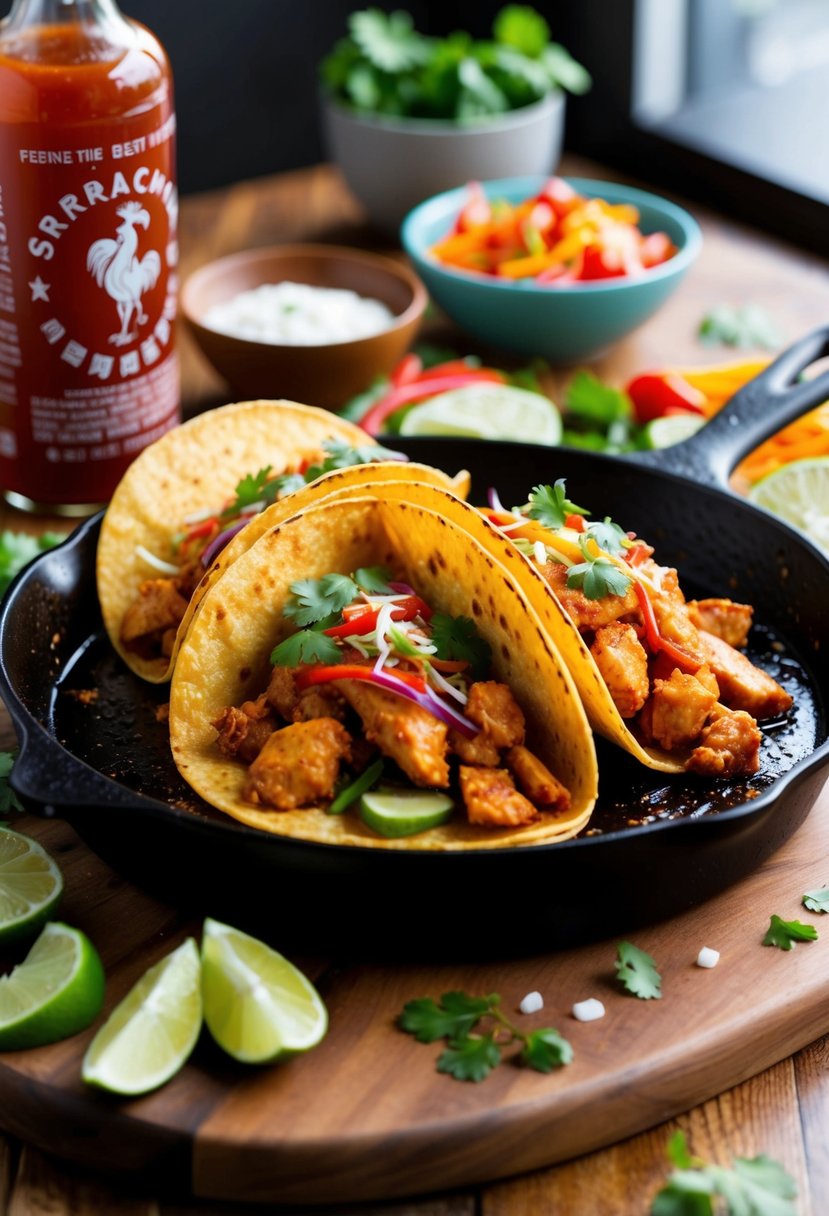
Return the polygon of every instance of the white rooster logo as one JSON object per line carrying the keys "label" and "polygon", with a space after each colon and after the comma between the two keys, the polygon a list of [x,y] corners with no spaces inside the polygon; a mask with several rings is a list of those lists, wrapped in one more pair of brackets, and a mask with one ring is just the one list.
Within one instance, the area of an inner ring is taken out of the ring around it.
{"label": "white rooster logo", "polygon": [[[116,213],[123,221],[116,229],[117,239],[102,238],[90,245],[87,257],[87,269],[115,302],[121,327],[118,332],[110,336],[109,341],[118,346],[127,344],[137,336],[137,326],[146,323],[148,318],[141,306],[141,297],[155,286],[161,270],[160,256],[156,250],[148,250],[140,260],[136,255],[138,247],[137,224],[147,229],[150,223],[150,215],[139,203],[132,201],[119,206]],[[135,317],[136,330],[129,330]]]}

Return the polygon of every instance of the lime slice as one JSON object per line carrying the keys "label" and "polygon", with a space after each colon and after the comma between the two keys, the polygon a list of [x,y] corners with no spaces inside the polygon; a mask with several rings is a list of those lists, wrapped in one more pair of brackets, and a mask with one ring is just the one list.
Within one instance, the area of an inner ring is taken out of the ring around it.
{"label": "lime slice", "polygon": [[285,958],[258,939],[211,919],[205,919],[202,946],[202,985],[205,1020],[212,1036],[223,1049],[244,1064],[272,1062],[285,1055],[308,1050],[319,1043],[327,1031],[328,1019],[326,1009],[316,990],[304,975]]}
{"label": "lime slice", "polygon": [[148,970],[114,1009],[89,1046],[83,1062],[82,1077],[87,1083],[117,1094],[136,1095],[156,1088],[171,1078],[184,1064],[196,1044],[202,1023],[201,978],[199,953],[195,940],[189,937],[184,943]]}
{"label": "lime slice", "polygon": [[756,504],[776,514],[804,531],[816,543],[829,551],[829,457],[818,457],[795,461],[772,473],[749,489],[749,499]]}
{"label": "lime slice", "polygon": [[90,1025],[100,1012],[104,996],[104,972],[100,958],[88,938],[80,931],[59,922],[46,924],[24,961],[8,975],[0,978],[0,1050],[13,1050],[44,1045],[69,1037]]}
{"label": "lime slice", "polygon": [[439,825],[449,819],[454,809],[454,800],[444,793],[412,790],[379,790],[362,796],[360,803],[360,815],[364,823],[384,837],[394,838],[407,836],[422,832]]}
{"label": "lime slice", "polygon": [[6,828],[0,828],[0,942],[4,945],[27,936],[34,936],[54,911],[63,890],[63,881],[57,865],[38,843],[25,836]]}
{"label": "lime slice", "polygon": [[645,426],[643,434],[646,446],[650,449],[660,449],[672,446],[689,438],[693,435],[704,425],[707,419],[699,415],[690,413],[684,413],[655,418]]}
{"label": "lime slice", "polygon": [[431,435],[457,435],[488,439],[510,439],[549,445],[559,444],[562,434],[562,420],[555,406],[545,395],[506,385],[482,382],[440,394],[411,409],[400,422],[399,434],[406,436]]}

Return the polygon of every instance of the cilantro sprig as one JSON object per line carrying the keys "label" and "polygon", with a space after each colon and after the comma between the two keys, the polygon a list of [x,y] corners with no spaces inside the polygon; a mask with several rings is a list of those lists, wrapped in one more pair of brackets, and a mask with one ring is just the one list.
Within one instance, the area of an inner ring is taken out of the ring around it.
{"label": "cilantro sprig", "polygon": [[495,16],[491,40],[477,41],[467,31],[454,32],[443,38],[427,37],[415,30],[410,13],[397,10],[388,14],[375,7],[352,13],[348,20],[349,36],[340,40],[319,66],[323,82],[333,96],[358,112],[449,119],[462,122],[513,109],[538,100],[557,88],[583,94],[592,84],[588,73],[560,44],[550,41],[550,29],[544,17],[528,5],[508,5]]}
{"label": "cilantro sprig", "polygon": [[774,946],[785,951],[790,951],[800,941],[814,941],[818,939],[818,930],[812,925],[806,924],[797,920],[786,921],[773,913],[770,918],[770,924],[761,944],[765,946]]}
{"label": "cilantro sprig", "polygon": [[335,623],[344,609],[363,592],[370,594],[385,594],[391,591],[389,583],[390,573],[384,566],[360,567],[350,576],[337,573],[332,573],[315,580],[310,579],[298,580],[290,585],[291,594],[283,610],[283,615],[300,627],[298,631],[283,640],[272,650],[270,660],[272,665],[291,666],[312,663],[336,664],[342,660],[342,652],[333,638],[326,636],[322,631]]}
{"label": "cilantro sprig", "polygon": [[625,596],[632,582],[632,578],[606,557],[593,553],[587,545],[592,536],[588,533],[582,536],[578,544],[585,559],[582,563],[569,567],[567,574],[567,588],[572,589],[581,589],[587,599],[594,600],[601,599],[608,595]]}
{"label": "cilantro sprig", "polygon": [[398,1020],[398,1026],[424,1044],[446,1039],[447,1046],[437,1060],[437,1071],[448,1074],[457,1080],[479,1082],[485,1079],[502,1060],[502,1050],[520,1043],[516,1058],[530,1068],[546,1073],[572,1062],[574,1052],[568,1041],[553,1028],[545,1028],[524,1032],[505,1015],[500,1007],[500,994],[493,994],[483,997],[471,996],[461,991],[443,993],[439,1002],[426,998],[408,1001]]}
{"label": "cilantro sprig", "polygon": [[325,440],[322,446],[327,454],[323,460],[309,466],[304,473],[304,479],[308,483],[329,472],[353,466],[387,460],[400,460],[400,454],[378,444],[369,444],[353,446],[342,440]]}
{"label": "cilantro sprig", "polygon": [[553,486],[539,485],[533,488],[527,505],[522,511],[530,518],[536,520],[544,526],[554,530],[564,526],[567,515],[588,516],[590,512],[574,503],[566,497],[566,484],[564,479],[557,479]]}
{"label": "cilantro sprig", "polygon": [[[796,1183],[780,1164],[763,1154],[750,1158],[736,1158],[731,1168],[708,1163],[690,1154],[684,1132],[679,1129],[668,1141],[667,1154],[675,1168],[667,1183],[655,1197],[650,1210],[651,1216],[714,1216],[717,1212],[725,1216],[797,1216],[793,1201],[797,1196]],[[725,1207],[715,1204],[715,1199],[725,1200]]]}
{"label": "cilantro sprig", "polygon": [[628,992],[641,999],[660,999],[662,995],[660,974],[657,969],[655,961],[651,956],[628,941],[621,941],[617,947],[616,975]]}
{"label": "cilantro sprig", "polygon": [[436,657],[448,660],[466,660],[470,665],[470,673],[473,679],[480,679],[488,673],[491,657],[491,647],[480,635],[473,620],[464,616],[453,617],[445,613],[435,612],[430,621],[431,639],[436,648]]}

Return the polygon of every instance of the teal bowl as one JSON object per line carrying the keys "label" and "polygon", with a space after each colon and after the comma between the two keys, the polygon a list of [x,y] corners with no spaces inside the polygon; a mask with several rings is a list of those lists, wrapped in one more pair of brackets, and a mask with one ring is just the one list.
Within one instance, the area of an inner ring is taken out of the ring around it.
{"label": "teal bowl", "polygon": [[[575,190],[586,197],[600,197],[612,203],[629,203],[638,207],[642,232],[665,231],[678,251],[668,262],[647,270],[638,276],[585,282],[558,287],[541,285],[525,280],[513,282],[446,267],[430,254],[431,247],[449,232],[468,192],[466,186],[441,193],[416,206],[402,222],[401,242],[434,300],[465,332],[491,345],[526,355],[541,356],[555,363],[571,363],[597,356],[646,321],[676,289],[701,249],[702,235],[697,222],[679,206],[650,193],[622,185],[589,179],[567,178]],[[519,177],[482,183],[488,198],[517,202],[541,191],[545,178]]]}

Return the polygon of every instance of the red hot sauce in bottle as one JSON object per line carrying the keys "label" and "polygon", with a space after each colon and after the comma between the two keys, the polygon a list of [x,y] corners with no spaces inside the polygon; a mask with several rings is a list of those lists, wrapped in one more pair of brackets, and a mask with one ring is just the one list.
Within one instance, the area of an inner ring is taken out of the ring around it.
{"label": "red hot sauce in bottle", "polygon": [[162,47],[146,29],[122,16],[113,0],[17,0],[0,29],[0,485],[7,500],[23,509],[83,514],[109,499],[124,470],[141,449],[179,421],[179,377],[174,341],[177,289],[177,196],[175,180],[175,120],[170,68]]}

